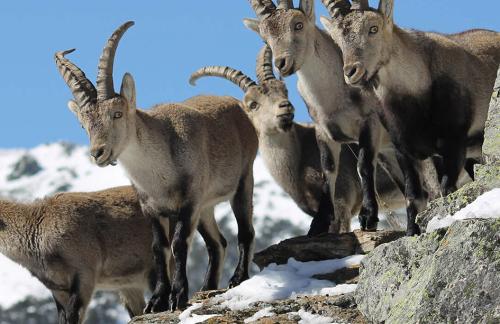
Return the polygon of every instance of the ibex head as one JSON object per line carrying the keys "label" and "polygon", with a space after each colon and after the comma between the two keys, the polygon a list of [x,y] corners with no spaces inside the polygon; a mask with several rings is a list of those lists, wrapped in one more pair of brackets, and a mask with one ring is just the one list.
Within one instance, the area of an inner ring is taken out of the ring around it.
{"label": "ibex head", "polygon": [[394,0],[381,0],[377,10],[368,7],[368,0],[352,1],[352,8],[347,0],[322,0],[329,11],[331,19],[321,17],[321,22],[334,40],[340,47],[343,53],[344,65],[344,74],[346,82],[351,85],[360,86],[364,86],[371,83],[381,67],[385,65],[388,61],[392,52],[393,18],[393,6]]}
{"label": "ibex head", "polygon": [[289,130],[292,125],[294,114],[294,108],[288,99],[288,91],[284,82],[276,78],[273,72],[272,57],[271,49],[267,46],[265,46],[259,53],[257,60],[257,72],[258,84],[242,72],[229,67],[219,66],[204,67],[192,74],[189,82],[194,85],[199,78],[207,76],[214,76],[224,78],[232,82],[241,88],[245,94],[242,101],[244,110],[247,113],[258,132],[267,134],[285,131]]}
{"label": "ibex head", "polygon": [[62,76],[72,92],[75,99],[68,102],[68,107],[77,117],[89,136],[90,142],[90,153],[98,166],[103,167],[114,163],[127,144],[128,136],[135,127],[135,118],[136,98],[134,81],[131,75],[126,73],[123,78],[120,93],[115,93],[113,82],[113,66],[115,54],[118,44],[125,31],[135,23],[129,21],[121,26],[112,34],[103,50],[98,67],[97,88],[88,80],[83,71],[64,57],[75,49],[55,53],[56,64]]}
{"label": "ibex head", "polygon": [[244,19],[244,23],[246,27],[258,33],[262,38],[271,48],[274,55],[274,62],[281,75],[286,77],[293,74],[299,70],[310,51],[315,46],[310,46],[311,36],[315,28],[314,0],[301,0],[299,8],[295,9],[291,0],[278,0],[277,8],[271,0],[249,0],[257,16],[257,19]]}

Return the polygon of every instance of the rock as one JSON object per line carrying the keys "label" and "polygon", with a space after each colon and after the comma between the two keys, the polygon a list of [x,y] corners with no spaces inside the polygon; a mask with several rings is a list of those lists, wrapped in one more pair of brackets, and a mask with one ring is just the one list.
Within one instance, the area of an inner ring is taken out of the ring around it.
{"label": "rock", "polygon": [[42,170],[36,159],[32,156],[28,154],[24,154],[13,166],[13,171],[7,176],[7,180],[11,181],[16,180],[24,176],[31,176],[36,174]]}
{"label": "rock", "polygon": [[298,261],[306,262],[309,261],[317,261],[341,258],[356,254],[365,254],[371,251],[378,245],[392,241],[404,236],[404,232],[390,231],[364,232],[358,230],[350,233],[336,234],[326,234],[314,237],[301,236],[285,240],[277,244],[271,246],[255,254],[253,260],[261,269],[271,263],[286,264],[289,258],[294,258]]}
{"label": "rock", "polygon": [[474,219],[455,223],[447,229],[443,229],[417,237],[404,238],[388,244],[381,245],[371,252],[362,262],[360,278],[355,295],[358,309],[373,323],[498,323],[500,319],[500,219],[490,219],[486,220]]}
{"label": "rock", "polygon": [[322,274],[314,275],[313,278],[321,280],[328,280],[333,282],[336,284],[354,284],[358,282],[359,276],[359,266],[349,267],[343,268],[331,273]]}
{"label": "rock", "polygon": [[[338,296],[303,296],[298,298],[269,302],[261,302],[253,304],[252,306],[243,310],[233,311],[218,305],[211,305],[210,299],[203,301],[203,306],[191,312],[197,315],[218,314],[202,323],[243,323],[245,319],[249,318],[262,309],[267,308],[273,315],[264,317],[250,323],[298,323],[301,319],[298,313],[301,310],[309,312],[309,313],[331,318],[334,323],[342,323],[363,324],[368,323],[366,320],[356,308],[356,304],[352,293]],[[145,315],[134,318],[130,323],[139,324],[180,323],[179,316],[181,312],[167,312],[155,314]]]}
{"label": "rock", "polygon": [[491,163],[500,162],[500,68],[498,74],[498,75],[490,105],[488,117],[485,127],[485,139],[483,145],[483,155],[485,159],[486,163]]}

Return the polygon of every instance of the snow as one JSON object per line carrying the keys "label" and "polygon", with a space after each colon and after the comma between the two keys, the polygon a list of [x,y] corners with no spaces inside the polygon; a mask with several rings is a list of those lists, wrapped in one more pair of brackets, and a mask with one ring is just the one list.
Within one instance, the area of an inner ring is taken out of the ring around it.
{"label": "snow", "polygon": [[19,301],[24,299],[28,296],[34,296],[42,298],[51,296],[50,292],[36,278],[32,277],[28,270],[13,262],[1,254],[0,255],[0,305],[4,308],[10,307]]}
{"label": "snow", "polygon": [[262,309],[257,312],[252,316],[245,319],[244,318],[244,323],[248,323],[256,321],[264,317],[269,317],[275,315],[275,313],[271,312],[272,308],[273,307],[267,307],[263,309]]}
{"label": "snow", "polygon": [[480,218],[484,219],[489,218],[500,218],[500,188],[496,188],[483,194],[470,204],[454,214],[453,216],[449,215],[443,218],[435,217],[428,222],[426,232],[431,232],[440,228],[447,227],[457,221],[475,218]]}
{"label": "snow", "polygon": [[218,316],[218,314],[202,315],[192,314],[192,312],[202,307],[202,303],[196,303],[191,306],[182,312],[179,316],[180,324],[193,324],[200,323],[204,321],[213,317]]}
{"label": "snow", "polygon": [[329,317],[324,317],[320,315],[314,314],[308,312],[303,309],[302,309],[295,313],[295,314],[299,315],[301,319],[298,323],[301,324],[329,324],[333,323],[333,319]]}
{"label": "snow", "polygon": [[313,275],[333,272],[344,267],[351,267],[355,265],[359,265],[364,255],[354,255],[346,258],[322,261],[300,262],[292,258],[284,265],[271,264],[260,272],[236,287],[214,298],[213,301],[224,307],[234,310],[241,310],[256,302],[269,302],[275,300],[291,298],[301,295],[335,295],[355,291],[356,284],[348,284],[338,285],[326,280],[320,280],[312,278]]}

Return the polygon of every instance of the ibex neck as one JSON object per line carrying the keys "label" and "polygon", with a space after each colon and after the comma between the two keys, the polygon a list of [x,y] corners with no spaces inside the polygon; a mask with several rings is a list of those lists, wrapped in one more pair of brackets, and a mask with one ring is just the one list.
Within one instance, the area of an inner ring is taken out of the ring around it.
{"label": "ibex neck", "polygon": [[309,107],[312,118],[317,122],[324,120],[331,111],[343,106],[342,100],[348,96],[343,74],[343,63],[340,50],[327,33],[316,27],[313,39],[310,40],[308,53],[302,66],[297,72],[298,80],[298,88],[301,95]]}
{"label": "ibex neck", "polygon": [[296,129],[295,123],[287,133],[274,133],[269,135],[263,134],[259,134],[259,149],[265,164],[272,176],[287,192],[291,187],[297,180],[295,178],[298,173],[299,166],[297,162],[300,155],[300,143]]}

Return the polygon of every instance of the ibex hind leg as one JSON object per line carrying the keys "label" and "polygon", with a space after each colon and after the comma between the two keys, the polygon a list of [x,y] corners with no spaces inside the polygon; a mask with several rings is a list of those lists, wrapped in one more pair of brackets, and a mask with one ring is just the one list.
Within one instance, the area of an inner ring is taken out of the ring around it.
{"label": "ibex hind leg", "polygon": [[141,289],[128,288],[130,289],[123,289],[119,291],[119,294],[121,302],[124,306],[129,314],[130,318],[141,315],[145,306],[144,291]]}
{"label": "ibex hind leg", "polygon": [[232,209],[235,215],[238,226],[238,238],[239,260],[233,276],[232,277],[229,282],[229,287],[235,287],[245,280],[249,278],[249,268],[253,254],[254,238],[255,234],[252,221],[253,213],[252,201],[253,197],[253,174],[251,168],[240,181],[236,193],[230,201]]}
{"label": "ibex hind leg", "polygon": [[219,283],[223,268],[227,245],[227,241],[219,230],[214,215],[214,208],[212,207],[202,212],[198,226],[198,230],[200,233],[206,244],[209,259],[207,272],[204,281],[201,291],[213,290],[217,289]]}

